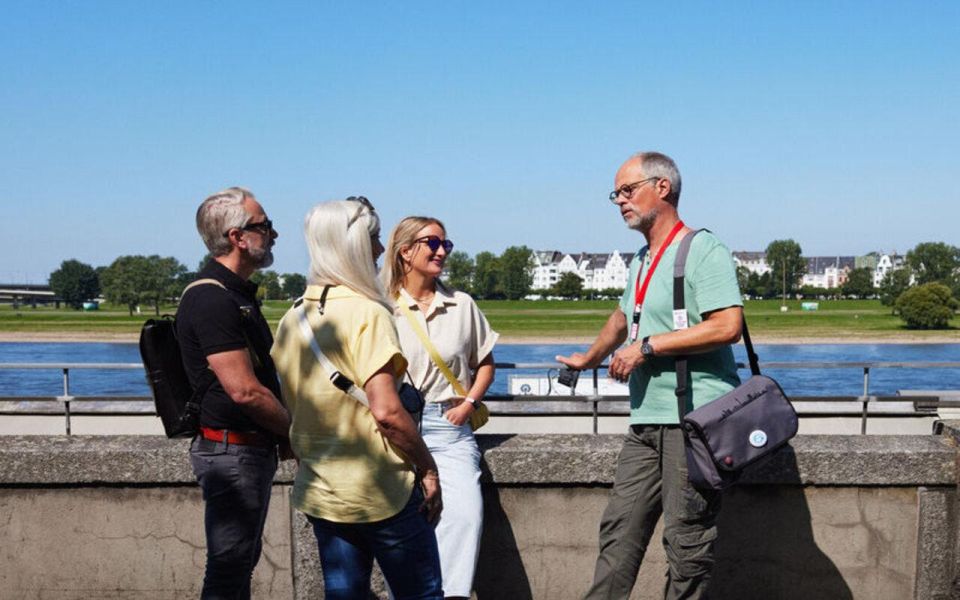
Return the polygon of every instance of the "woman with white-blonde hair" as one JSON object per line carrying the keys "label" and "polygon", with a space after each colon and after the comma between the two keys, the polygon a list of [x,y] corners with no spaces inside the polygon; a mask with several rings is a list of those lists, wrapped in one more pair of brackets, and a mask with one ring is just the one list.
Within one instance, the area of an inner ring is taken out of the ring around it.
{"label": "woman with white-blonde hair", "polygon": [[407,366],[383,289],[377,280],[375,262],[384,249],[379,239],[379,218],[366,197],[352,197],[346,200],[320,203],[305,216],[305,236],[311,259],[306,292],[281,320],[272,353],[292,419],[289,439],[299,464],[290,502],[308,517],[317,539],[327,599],[367,598],[372,564],[375,557],[396,598],[442,598],[437,542],[431,525],[439,516],[442,505],[437,466],[397,394],[397,383]]}
{"label": "woman with white-blonde hair", "polygon": [[480,403],[494,378],[493,348],[498,337],[471,297],[466,293],[448,288],[439,279],[453,246],[441,221],[428,217],[407,217],[398,224],[390,235],[381,277],[389,297],[394,303],[394,315],[401,343],[414,384],[422,390],[426,401],[422,422],[422,435],[438,465],[445,496],[445,509],[436,527],[445,597],[450,598],[470,598],[478,555],[483,516],[483,507],[480,486],[480,454],[470,421],[483,408]]}

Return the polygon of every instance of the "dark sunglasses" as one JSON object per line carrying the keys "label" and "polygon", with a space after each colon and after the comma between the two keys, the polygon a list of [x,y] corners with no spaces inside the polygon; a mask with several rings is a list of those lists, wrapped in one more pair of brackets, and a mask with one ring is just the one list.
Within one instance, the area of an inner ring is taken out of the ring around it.
{"label": "dark sunglasses", "polygon": [[362,215],[364,207],[368,209],[370,213],[374,213],[375,209],[368,199],[363,196],[351,196],[345,199],[348,201],[358,202],[360,205],[355,213],[348,222],[347,226],[348,228]]}
{"label": "dark sunglasses", "polygon": [[435,253],[442,246],[447,254],[451,253],[454,247],[454,243],[448,239],[442,240],[437,236],[424,236],[426,237],[416,239],[412,242],[415,244],[420,243],[424,243],[427,245],[431,252]]}
{"label": "dark sunglasses", "polygon": [[[267,234],[274,230],[272,221],[266,218],[263,222],[251,223],[237,229],[245,231],[258,231],[266,235]],[[225,238],[229,236],[229,231],[223,234]]]}

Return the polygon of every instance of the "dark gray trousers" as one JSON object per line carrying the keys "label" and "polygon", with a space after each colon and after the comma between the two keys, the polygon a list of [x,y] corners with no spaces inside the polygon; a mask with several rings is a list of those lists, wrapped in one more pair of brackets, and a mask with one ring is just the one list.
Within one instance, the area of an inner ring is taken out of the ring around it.
{"label": "dark gray trousers", "polygon": [[627,434],[618,461],[614,485],[600,525],[599,550],[593,583],[585,598],[592,600],[625,599],[629,597],[649,542],[661,514],[664,518],[663,543],[669,565],[664,595],[667,600],[707,598],[707,589],[713,565],[713,545],[717,535],[715,523],[720,507],[720,493],[695,489],[689,482],[682,433],[678,426],[632,425]]}
{"label": "dark gray trousers", "polygon": [[251,577],[261,555],[263,530],[268,510],[272,483],[277,467],[276,449],[213,442],[196,437],[192,443],[190,457],[193,469],[203,493],[205,508],[205,529],[207,545],[207,560],[201,597],[205,600],[245,600],[250,598]]}

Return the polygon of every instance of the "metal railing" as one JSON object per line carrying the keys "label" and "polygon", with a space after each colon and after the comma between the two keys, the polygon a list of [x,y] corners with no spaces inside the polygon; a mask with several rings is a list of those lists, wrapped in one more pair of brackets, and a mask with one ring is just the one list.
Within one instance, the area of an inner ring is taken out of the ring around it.
{"label": "metal railing", "polygon": [[[63,404],[65,420],[65,435],[71,435],[71,402],[78,400],[70,392],[70,370],[144,370],[142,363],[0,363],[0,370],[58,370],[62,372],[63,394],[52,398]],[[109,400],[120,397],[103,396],[95,398],[99,400]],[[152,401],[152,397],[148,396],[138,398],[145,401]],[[5,399],[7,400],[16,399],[15,397]],[[132,399],[124,396],[124,400]],[[31,398],[37,400],[42,398]]]}
{"label": "metal railing", "polygon": [[[960,369],[960,362],[895,362],[885,361],[863,362],[761,362],[762,369],[862,369],[863,379],[863,394],[858,396],[790,397],[793,403],[858,403],[861,422],[860,433],[865,434],[872,405],[892,402],[912,403],[914,413],[936,413],[939,408],[960,408],[960,390],[949,398],[927,395],[893,396],[870,395],[870,373],[876,369]],[[493,414],[527,415],[548,416],[586,414],[592,417],[593,434],[598,433],[598,422],[601,415],[629,414],[629,398],[625,396],[604,396],[599,394],[600,370],[607,368],[605,364],[589,370],[592,383],[592,394],[578,395],[573,387],[568,395],[537,395],[491,394],[484,399]],[[62,374],[63,395],[50,397],[0,396],[0,402],[33,401],[43,402],[56,401],[62,403],[65,420],[65,434],[71,435],[71,403],[89,401],[129,401],[152,402],[152,396],[73,396],[70,390],[70,370],[143,370],[141,363],[0,363],[0,370],[59,370]],[[551,371],[562,367],[557,363],[521,363],[497,362],[496,369],[516,370]],[[738,363],[738,369],[746,368],[744,364]]]}

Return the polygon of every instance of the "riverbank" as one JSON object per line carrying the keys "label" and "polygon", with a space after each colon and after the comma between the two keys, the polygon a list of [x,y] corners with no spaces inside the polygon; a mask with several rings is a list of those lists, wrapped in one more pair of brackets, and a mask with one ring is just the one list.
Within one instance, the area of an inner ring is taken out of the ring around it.
{"label": "riverbank", "polygon": [[[752,336],[755,344],[800,344],[804,345],[821,344],[955,344],[960,343],[960,335],[955,330],[945,332],[910,332],[881,335],[805,336],[768,334]],[[138,343],[139,333],[69,332],[44,331],[46,332],[0,332],[0,343]],[[498,343],[505,344],[556,344],[589,345],[595,338],[588,336],[573,336],[517,335],[502,335]]]}
{"label": "riverbank", "polygon": [[[799,302],[788,302],[787,310],[783,312],[778,301],[754,300],[746,303],[746,314],[755,342],[762,344],[891,344],[960,343],[960,314],[953,320],[951,329],[935,331],[907,330],[902,320],[876,300],[821,301],[815,311],[803,310]],[[535,344],[559,343],[588,345],[605,324],[616,303],[611,301],[497,301],[479,301],[492,327],[501,334],[503,343]],[[86,312],[48,307],[14,309],[0,304],[0,342],[137,342],[142,323],[153,315],[131,314],[124,308],[103,306],[97,311]],[[263,304],[263,312],[273,330],[290,305],[284,301],[269,301]],[[175,314],[176,306],[161,306],[160,314]]]}

